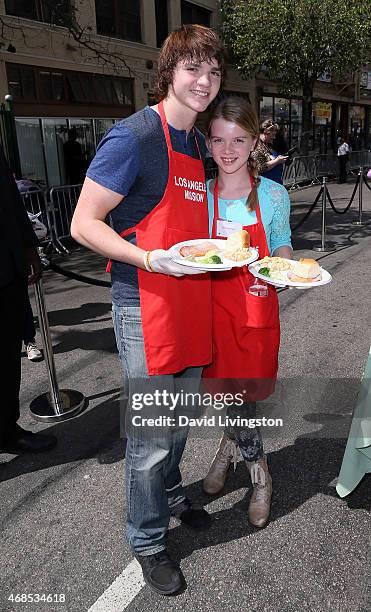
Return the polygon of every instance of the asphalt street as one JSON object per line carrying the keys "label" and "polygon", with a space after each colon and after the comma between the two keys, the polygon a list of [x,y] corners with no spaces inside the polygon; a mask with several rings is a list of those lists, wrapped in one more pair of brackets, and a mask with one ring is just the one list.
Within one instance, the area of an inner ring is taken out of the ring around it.
{"label": "asphalt street", "polygon": [[[334,242],[334,250],[321,254],[310,249],[320,240],[321,213],[319,204],[302,226],[292,234],[296,256],[314,256],[333,276],[332,284],[312,290],[279,290],[282,331],[278,392],[259,408],[283,419],[284,427],[262,432],[275,488],[270,525],[260,531],[248,526],[247,509],[251,489],[243,461],[239,462],[236,472],[230,471],[226,489],[213,499],[202,493],[201,481],[215,452],[220,431],[204,428],[192,429],[184,455],[182,470],[188,495],[212,512],[214,520],[209,532],[195,533],[173,521],[169,535],[169,551],[180,561],[188,588],[176,597],[166,599],[153,594],[147,586],[140,588],[125,609],[131,612],[188,612],[201,611],[295,612],[299,611],[364,612],[371,610],[371,565],[370,540],[371,478],[369,474],[349,497],[340,500],[335,488],[362,374],[371,343],[371,191],[363,186],[364,226],[351,225],[358,218],[357,195],[348,213],[338,215],[328,207],[327,224],[328,241]],[[89,401],[89,408],[78,417],[60,424],[41,424],[32,420],[28,408],[30,401],[47,390],[45,362],[32,363],[22,358],[21,425],[34,431],[45,429],[59,438],[56,449],[41,455],[0,455],[1,537],[0,612],[87,612],[134,559],[124,537],[126,502],[124,494],[124,442],[120,437],[120,397],[122,377],[112,328],[109,289],[85,284],[49,271],[44,274],[44,284],[59,386],[82,391]],[[103,259],[81,248],[68,257],[56,257],[55,262],[76,273],[107,280]],[[292,227],[301,220],[318,192],[318,185],[292,192]],[[348,204],[354,185],[330,183],[329,190],[335,206],[340,210]],[[8,599],[17,595],[52,594],[54,602],[16,602]],[[105,612],[123,609],[119,604]]]}

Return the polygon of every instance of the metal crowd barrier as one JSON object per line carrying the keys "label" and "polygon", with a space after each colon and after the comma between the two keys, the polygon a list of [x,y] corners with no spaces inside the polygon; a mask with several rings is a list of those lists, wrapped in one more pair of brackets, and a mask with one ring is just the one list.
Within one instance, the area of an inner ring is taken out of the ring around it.
{"label": "metal crowd barrier", "polygon": [[50,202],[48,202],[47,191],[39,189],[34,189],[20,194],[26,210],[32,214],[39,215],[39,219],[46,227],[48,231],[47,235],[44,239],[40,240],[40,243],[46,251],[53,245],[54,238],[52,217],[50,207]]}
{"label": "metal crowd barrier", "polygon": [[63,241],[70,238],[70,226],[73,214],[81,190],[82,184],[56,187],[49,190],[45,190],[37,189],[28,191],[21,194],[22,200],[27,211],[34,214],[40,213],[40,221],[47,227],[48,233],[46,238],[40,241],[41,246],[46,250],[52,249],[60,254],[69,252]]}
{"label": "metal crowd barrier", "polygon": [[[300,156],[294,157],[291,164],[285,165],[283,175],[283,184],[290,190],[298,188],[306,184],[310,184],[321,183],[323,177],[337,176],[339,172],[338,157],[336,154],[316,154],[311,156]],[[371,151],[353,151],[349,156],[348,171],[356,175],[355,169],[358,173],[359,167],[367,168],[371,167]]]}
{"label": "metal crowd barrier", "polygon": [[350,153],[349,166],[350,170],[357,170],[361,167],[371,167],[371,151],[353,151]]}
{"label": "metal crowd barrier", "polygon": [[54,235],[57,243],[62,252],[69,253],[68,249],[63,242],[65,240],[70,238],[70,227],[74,211],[83,185],[79,184],[77,185],[73,185],[54,187],[49,192],[51,204],[51,212],[53,220]]}

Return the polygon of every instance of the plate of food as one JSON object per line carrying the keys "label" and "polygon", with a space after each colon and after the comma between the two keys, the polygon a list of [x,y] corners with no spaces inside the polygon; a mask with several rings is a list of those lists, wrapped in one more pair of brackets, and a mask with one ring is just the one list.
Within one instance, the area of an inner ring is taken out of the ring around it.
{"label": "plate of food", "polygon": [[242,266],[247,265],[258,259],[258,253],[257,249],[250,247],[249,234],[245,230],[241,230],[230,235],[226,240],[222,239],[199,239],[186,241],[175,244],[170,250],[174,262],[207,271],[223,271]]}
{"label": "plate of food", "polygon": [[281,287],[284,286],[290,286],[300,288],[310,288],[325,285],[332,281],[332,276],[324,269],[319,264],[316,260],[308,258],[302,258],[298,261],[277,257],[264,257],[263,259],[256,261],[249,266],[249,270],[254,276],[263,280],[269,284]]}

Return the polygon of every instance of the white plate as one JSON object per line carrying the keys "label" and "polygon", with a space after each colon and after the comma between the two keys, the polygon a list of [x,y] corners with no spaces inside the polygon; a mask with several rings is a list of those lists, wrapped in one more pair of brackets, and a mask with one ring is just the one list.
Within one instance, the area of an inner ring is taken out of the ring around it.
{"label": "white plate", "polygon": [[[332,276],[326,270],[321,267],[321,280],[310,282],[312,283],[300,282],[296,282],[292,281],[287,277],[287,273],[290,270],[282,271],[281,270],[281,274],[286,278],[284,280],[273,278],[271,279],[265,275],[259,274],[258,269],[261,267],[266,267],[259,261],[255,261],[253,264],[249,265],[249,271],[256,277],[265,281],[267,283],[279,287],[289,286],[299,288],[311,288],[325,285],[331,282]],[[291,260],[289,261],[294,264],[299,262]]]}
{"label": "white plate", "polygon": [[[249,264],[257,260],[259,256],[257,249],[250,247],[251,257],[245,260],[236,262],[224,257],[222,250],[225,245],[226,241],[222,239],[198,239],[185,241],[175,244],[170,248],[170,252],[172,255],[172,260],[179,264],[207,271],[222,271],[229,270],[235,267],[241,267]],[[196,262],[191,262],[180,256],[179,251],[182,246],[195,246],[204,242],[210,242],[216,247],[221,250],[220,257],[223,263],[221,264],[207,264]]]}

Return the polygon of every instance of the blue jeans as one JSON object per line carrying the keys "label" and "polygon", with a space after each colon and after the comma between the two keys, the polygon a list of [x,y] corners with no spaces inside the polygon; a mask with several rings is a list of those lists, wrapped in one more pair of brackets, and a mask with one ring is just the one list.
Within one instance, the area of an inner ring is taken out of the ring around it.
{"label": "blue jeans", "polygon": [[[153,436],[143,431],[142,427],[127,427],[126,468],[126,491],[128,512],[127,519],[127,539],[135,553],[141,555],[150,555],[166,549],[165,540],[171,515],[178,515],[189,503],[184,494],[179,466],[186,442],[189,426],[165,427],[153,430]],[[127,406],[126,422],[130,421],[132,416],[139,413],[133,410],[130,398],[139,390],[165,390],[172,393],[180,392],[184,388],[198,390],[202,368],[198,367],[190,368],[174,375],[148,376],[144,348],[140,307],[129,307],[113,304],[113,319],[118,351],[124,372],[124,386],[130,396]]]}

